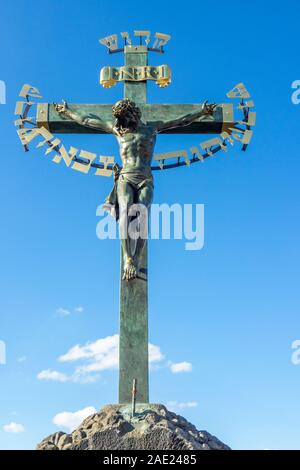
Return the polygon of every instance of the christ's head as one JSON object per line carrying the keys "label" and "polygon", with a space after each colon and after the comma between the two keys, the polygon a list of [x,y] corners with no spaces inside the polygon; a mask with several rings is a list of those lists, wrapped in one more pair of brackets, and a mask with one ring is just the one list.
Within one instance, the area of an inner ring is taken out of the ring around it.
{"label": "christ's head", "polygon": [[137,107],[135,103],[127,98],[119,101],[112,107],[113,114],[116,119],[115,125],[121,134],[127,132],[133,132],[137,129],[141,116],[141,110]]}

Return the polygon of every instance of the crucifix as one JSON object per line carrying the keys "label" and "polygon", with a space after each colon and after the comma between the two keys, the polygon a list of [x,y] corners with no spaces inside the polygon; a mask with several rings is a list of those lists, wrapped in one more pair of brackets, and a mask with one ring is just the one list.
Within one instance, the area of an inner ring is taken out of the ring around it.
{"label": "crucifix", "polygon": [[[89,104],[53,104],[43,103],[38,105],[36,123],[38,129],[44,129],[43,134],[51,150],[55,150],[59,153],[58,162],[63,157],[66,162],[88,169],[94,167],[101,171],[112,170],[114,175],[114,186],[106,201],[106,206],[115,216],[119,223],[121,238],[120,315],[119,358],[119,404],[128,404],[132,402],[132,384],[135,383],[135,399],[137,403],[149,403],[148,364],[148,263],[147,236],[132,240],[127,233],[130,208],[135,204],[140,204],[149,209],[153,198],[153,171],[194,163],[214,154],[220,150],[227,150],[227,144],[239,139],[245,149],[251,138],[251,127],[254,123],[254,114],[249,111],[254,102],[243,102],[250,96],[242,84],[234,88],[228,96],[242,98],[239,108],[243,111],[244,117],[243,121],[234,121],[232,104],[209,104],[205,102],[198,104],[148,104],[146,98],[147,80],[154,80],[161,87],[167,86],[171,80],[171,72],[168,66],[153,67],[148,65],[148,51],[163,54],[165,45],[171,36],[156,32],[154,47],[149,47],[149,32],[135,30],[135,35],[140,37],[140,45],[133,45],[127,33],[122,33],[124,44],[123,48],[118,48],[115,34],[99,41],[108,48],[109,54],[123,52],[125,57],[125,65],[118,68],[106,67],[101,70],[100,81],[104,87],[111,87],[119,81],[124,81],[124,97],[113,105]],[[122,166],[107,160],[104,164],[97,164],[88,152],[78,157],[72,147],[68,153],[58,146],[59,140],[51,141],[53,134],[68,134],[84,133],[113,134],[118,141]],[[160,134],[219,134],[201,146],[205,151],[204,155],[199,152],[196,147],[192,148],[193,158],[188,160],[186,152],[173,152],[155,156],[154,160],[159,162],[158,166],[152,165],[156,136]],[[22,125],[26,118],[26,109],[17,122],[22,143],[26,146],[34,136],[23,129]],[[165,163],[175,157],[176,163]]]}

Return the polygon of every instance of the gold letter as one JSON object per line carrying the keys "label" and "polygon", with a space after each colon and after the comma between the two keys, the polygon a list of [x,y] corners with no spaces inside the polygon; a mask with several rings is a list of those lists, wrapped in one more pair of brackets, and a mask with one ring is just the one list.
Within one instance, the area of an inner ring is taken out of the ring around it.
{"label": "gold letter", "polygon": [[121,36],[125,41],[125,43],[131,45],[131,40],[129,35],[128,32],[121,32]]}
{"label": "gold letter", "polygon": [[16,102],[15,113],[13,114],[23,116],[23,111],[24,105],[29,108],[25,108],[27,112],[31,106],[32,105],[36,103],[28,101],[18,101]]}
{"label": "gold letter", "polygon": [[134,34],[135,36],[139,36],[146,37],[145,42],[146,45],[148,45],[150,41],[150,33],[151,35],[150,31],[134,31]]}
{"label": "gold letter", "polygon": [[97,168],[95,173],[93,174],[96,176],[111,176],[113,172],[113,170],[107,169],[108,165],[110,164],[114,164],[114,156],[100,156],[100,162],[104,164],[104,168]]}
{"label": "gold letter", "polygon": [[43,97],[39,94],[39,90],[35,87],[32,86],[28,84],[24,84],[19,94],[19,96],[26,98],[26,96],[30,96],[36,98],[41,98]]}
{"label": "gold letter", "polygon": [[159,48],[163,46],[169,41],[171,37],[170,35],[156,32],[155,34],[155,38],[156,38],[154,42],[152,47],[155,49],[155,48]]}
{"label": "gold letter", "polygon": [[23,129],[18,129],[17,132],[21,141],[21,142],[23,145],[27,145],[29,143],[36,137],[39,135],[39,129],[35,128],[21,128]]}
{"label": "gold letter", "polygon": [[99,40],[100,43],[105,46],[108,47],[109,50],[116,50],[118,47],[118,41],[117,36],[118,35],[114,34],[103,38]]}
{"label": "gold letter", "polygon": [[59,154],[58,154],[54,157],[52,161],[58,164],[60,163],[62,159],[63,159],[66,165],[68,168],[75,157],[78,151],[78,149],[71,146],[68,152],[67,151],[64,145],[61,145],[60,149],[59,150]]}
{"label": "gold letter", "polygon": [[82,157],[88,160],[89,161],[85,164],[86,163],[74,162],[74,163],[71,168],[73,169],[81,172],[87,174],[91,167],[92,162],[96,159],[96,154],[83,150],[81,150],[79,156],[80,157]]}
{"label": "gold letter", "polygon": [[158,160],[160,168],[163,169],[164,161],[164,160],[172,158],[177,158],[184,157],[185,159],[186,164],[189,165],[190,163],[189,159],[188,158],[187,151],[185,150],[180,150],[178,151],[170,152],[160,153],[162,154],[157,154],[154,156],[154,160]]}
{"label": "gold letter", "polygon": [[213,146],[220,146],[222,150],[227,151],[227,147],[226,146],[220,138],[216,137],[217,138],[213,138],[200,144],[204,151],[206,150],[206,153],[210,156],[214,155],[211,149]]}
{"label": "gold letter", "polygon": [[190,150],[193,156],[197,157],[197,158],[203,162],[203,157],[201,153],[199,151],[198,147],[194,146],[195,147],[191,147]]}
{"label": "gold letter", "polygon": [[232,90],[227,93],[227,97],[230,98],[242,98],[242,99],[246,98],[250,98],[250,95],[245,86],[243,83],[239,83],[239,84],[235,86]]}

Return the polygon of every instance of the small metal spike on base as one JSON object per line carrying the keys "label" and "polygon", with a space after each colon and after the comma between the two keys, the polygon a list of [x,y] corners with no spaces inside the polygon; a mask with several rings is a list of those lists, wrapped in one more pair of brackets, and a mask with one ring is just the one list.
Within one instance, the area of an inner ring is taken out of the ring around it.
{"label": "small metal spike on base", "polygon": [[136,401],[137,385],[137,378],[133,379],[132,397],[132,417],[136,416],[135,415]]}

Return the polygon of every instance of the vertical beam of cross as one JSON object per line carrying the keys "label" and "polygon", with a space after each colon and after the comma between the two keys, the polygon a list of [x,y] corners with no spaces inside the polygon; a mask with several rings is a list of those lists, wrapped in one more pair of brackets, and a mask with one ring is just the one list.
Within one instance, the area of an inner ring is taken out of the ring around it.
{"label": "vertical beam of cross", "polygon": [[[131,403],[132,399],[132,385],[134,380],[137,379],[136,403],[149,403],[149,391],[148,348],[148,270],[147,241],[141,258],[141,268],[136,279],[130,281],[122,280],[123,266],[123,252],[121,248],[120,315],[119,363],[119,403]],[[125,53],[125,65],[130,66],[146,66],[148,60],[147,56],[148,54],[146,46],[126,46],[124,51]],[[146,103],[146,81],[139,82],[125,81],[124,92],[124,97],[129,99],[140,105]]]}
{"label": "vertical beam of cross", "polygon": [[[125,66],[130,66],[134,67],[141,66],[148,66],[148,55],[147,46],[125,46],[124,50],[125,58]],[[128,98],[136,103],[141,105],[146,103],[147,83],[146,81],[125,81],[124,90],[124,98]]]}

